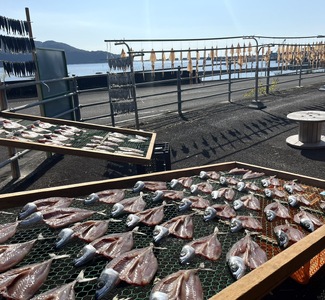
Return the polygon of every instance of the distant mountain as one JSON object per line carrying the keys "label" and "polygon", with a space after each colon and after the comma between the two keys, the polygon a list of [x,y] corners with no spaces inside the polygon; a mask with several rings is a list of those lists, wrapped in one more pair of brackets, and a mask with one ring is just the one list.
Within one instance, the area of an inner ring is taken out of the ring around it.
{"label": "distant mountain", "polygon": [[[53,41],[49,41],[42,42],[38,41],[35,41],[36,48],[46,48],[64,50],[66,56],[67,64],[77,64],[96,63],[100,63],[107,62],[107,58],[108,59],[119,56],[105,51],[88,51],[76,48],[64,43]],[[32,58],[31,54],[17,54],[5,53],[0,51],[0,61],[21,62],[31,60]]]}

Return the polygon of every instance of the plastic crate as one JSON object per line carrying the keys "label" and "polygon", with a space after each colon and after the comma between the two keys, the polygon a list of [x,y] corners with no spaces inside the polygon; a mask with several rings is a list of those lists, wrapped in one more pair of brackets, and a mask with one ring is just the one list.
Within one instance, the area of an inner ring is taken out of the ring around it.
{"label": "plastic crate", "polygon": [[169,143],[165,142],[166,143],[155,143],[152,158],[150,164],[142,166],[142,165],[137,166],[137,170],[138,174],[142,174],[156,172],[171,170],[171,165],[170,150]]}

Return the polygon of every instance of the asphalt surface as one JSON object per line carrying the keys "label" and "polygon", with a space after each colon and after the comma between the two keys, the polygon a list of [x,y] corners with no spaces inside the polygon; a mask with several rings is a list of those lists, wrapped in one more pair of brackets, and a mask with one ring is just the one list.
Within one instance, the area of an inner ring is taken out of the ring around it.
{"label": "asphalt surface", "polygon": [[[325,111],[325,92],[318,90],[321,85],[317,84],[279,92],[259,99],[267,106],[263,109],[250,108],[251,100],[244,100],[233,103],[225,103],[206,106],[198,109],[183,112],[183,116],[173,113],[166,114],[158,117],[141,120],[141,129],[158,133],[156,143],[168,143],[170,147],[171,167],[176,170],[181,168],[233,161],[237,161],[294,173],[325,180],[325,149],[313,149],[305,150],[293,148],[286,144],[286,138],[298,133],[298,124],[286,118],[288,114],[295,111],[316,110]],[[76,183],[94,181],[136,174],[136,167],[125,164],[118,164],[103,160],[86,158],[74,156],[56,156],[44,160],[44,155],[34,152],[29,154],[21,161],[23,176],[22,180],[13,182],[10,178],[10,173],[3,171],[0,176],[3,183],[0,192],[4,193],[23,190],[30,190]],[[325,299],[325,271],[323,267],[312,279],[308,285],[299,285],[289,278],[264,299]]]}

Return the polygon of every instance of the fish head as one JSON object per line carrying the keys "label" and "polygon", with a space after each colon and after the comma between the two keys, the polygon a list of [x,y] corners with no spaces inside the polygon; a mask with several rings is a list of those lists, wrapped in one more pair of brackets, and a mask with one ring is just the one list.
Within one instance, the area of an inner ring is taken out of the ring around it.
{"label": "fish head", "polygon": [[315,229],[314,223],[308,218],[301,218],[300,223],[300,225],[308,231],[311,232],[313,232]]}
{"label": "fish head", "polygon": [[278,244],[281,248],[286,248],[288,246],[289,242],[289,238],[288,235],[282,230],[280,229],[275,232],[275,233]]}
{"label": "fish head", "polygon": [[29,226],[40,222],[43,221],[43,214],[39,211],[33,213],[18,223],[22,226]]}
{"label": "fish head", "polygon": [[219,181],[221,185],[227,185],[228,184],[227,179],[225,176],[220,176]]}
{"label": "fish head", "polygon": [[232,256],[228,259],[227,263],[232,275],[233,275],[236,280],[237,280],[244,276],[246,269],[246,267],[244,261],[241,257],[237,256]]}
{"label": "fish head", "polygon": [[126,220],[126,226],[128,227],[132,227],[136,225],[140,222],[140,217],[134,214],[129,214]]}
{"label": "fish head", "polygon": [[84,246],[78,255],[74,262],[75,267],[79,267],[85,264],[93,259],[96,254],[96,250],[91,244],[87,244],[89,245]]}
{"label": "fish head", "polygon": [[191,184],[190,191],[192,194],[197,194],[199,190],[198,187],[198,185],[197,184],[193,184],[192,186]]}
{"label": "fish head", "polygon": [[264,188],[264,192],[265,196],[271,198],[273,195],[273,193],[271,189],[266,188],[265,190]]}
{"label": "fish head", "polygon": [[132,190],[134,193],[140,192],[140,191],[144,189],[145,183],[142,181],[137,181],[134,186]]}
{"label": "fish head", "polygon": [[276,214],[273,210],[267,210],[265,211],[266,219],[271,222],[272,221],[276,218],[277,215]]}
{"label": "fish head", "polygon": [[56,249],[60,249],[65,245],[71,240],[74,232],[71,228],[63,228],[59,233],[57,239],[55,243],[55,247]]}
{"label": "fish head", "polygon": [[21,219],[19,220],[24,219],[28,216],[37,211],[37,205],[31,202],[24,205],[24,206],[20,212],[19,213],[18,218]]}
{"label": "fish head", "polygon": [[114,217],[120,216],[124,211],[124,205],[120,203],[115,203],[112,208],[111,215]]}
{"label": "fish head", "polygon": [[191,246],[189,245],[185,245],[182,249],[180,255],[180,263],[183,264],[188,263],[195,255],[195,249]]}
{"label": "fish head", "polygon": [[211,192],[211,196],[213,200],[215,200],[219,198],[220,196],[220,194],[218,190],[215,190]]}
{"label": "fish head", "polygon": [[265,178],[261,180],[261,183],[263,187],[267,187],[270,186],[270,180]]}
{"label": "fish head", "polygon": [[163,195],[164,195],[163,191],[159,190],[156,190],[153,195],[152,201],[155,202],[161,201],[163,199]]}
{"label": "fish head", "polygon": [[208,221],[211,220],[216,217],[217,213],[215,209],[214,208],[210,206],[211,207],[208,207],[205,209],[203,219],[204,217],[204,221]]}
{"label": "fish head", "polygon": [[291,194],[292,192],[293,194],[294,189],[293,185],[289,184],[285,184],[284,187],[285,190]]}
{"label": "fish head", "polygon": [[170,186],[173,190],[176,186],[177,188],[177,186],[179,182],[177,179],[172,179],[170,182]]}
{"label": "fish head", "polygon": [[233,203],[233,208],[236,210],[238,210],[244,206],[243,200],[242,202],[240,199],[236,199],[238,200],[234,200]]}
{"label": "fish head", "polygon": [[293,195],[289,195],[288,198],[288,202],[290,206],[294,207],[298,205],[298,201],[297,197]]}
{"label": "fish head", "polygon": [[91,193],[88,197],[84,199],[84,204],[87,205],[91,205],[99,201],[99,197],[97,193]]}
{"label": "fish head", "polygon": [[199,176],[200,179],[208,179],[209,177],[207,172],[205,171],[200,171]]}
{"label": "fish head", "polygon": [[169,234],[169,230],[166,228],[162,226],[158,225],[156,225],[153,231],[153,236],[154,242],[158,242],[163,238]]}
{"label": "fish head", "polygon": [[118,283],[120,279],[119,278],[119,273],[114,270],[115,269],[109,268],[105,268],[101,273],[97,281],[97,285],[96,289],[95,298],[96,300],[100,300],[107,296],[107,295]]}
{"label": "fish head", "polygon": [[245,182],[241,181],[240,180],[237,184],[237,190],[240,191],[244,191],[246,186]]}
{"label": "fish head", "polygon": [[241,220],[240,220],[236,218],[232,218],[230,224],[230,231],[234,233],[237,232],[243,228],[243,226]]}
{"label": "fish head", "polygon": [[192,204],[192,201],[187,198],[183,198],[180,203],[179,207],[178,208],[180,212],[183,212],[188,210],[188,208],[189,210]]}
{"label": "fish head", "polygon": [[154,292],[151,294],[150,293],[150,297],[149,300],[169,300],[169,298],[168,294],[164,293],[165,292],[156,291]]}

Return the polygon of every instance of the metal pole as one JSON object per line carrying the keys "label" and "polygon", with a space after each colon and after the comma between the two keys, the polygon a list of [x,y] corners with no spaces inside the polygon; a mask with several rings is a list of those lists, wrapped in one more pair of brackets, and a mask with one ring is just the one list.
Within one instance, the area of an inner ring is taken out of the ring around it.
{"label": "metal pole", "polygon": [[255,41],[256,45],[256,57],[255,62],[256,60],[255,73],[255,95],[254,99],[249,106],[249,107],[257,109],[262,109],[266,107],[262,102],[258,100],[258,92],[259,70],[259,50],[260,50],[257,38],[254,36],[247,36],[249,37],[244,37],[244,39],[252,39]]}
{"label": "metal pole", "polygon": [[270,64],[271,58],[269,58],[267,66],[267,71],[266,86],[266,94],[269,94],[270,80]]}
{"label": "metal pole", "polygon": [[300,62],[300,66],[299,81],[299,87],[303,87],[301,86],[302,76],[302,61]]}
{"label": "metal pole", "polygon": [[228,81],[228,101],[231,102],[231,83],[232,85],[231,76],[232,75],[231,68],[231,59],[229,62],[229,66]]}
{"label": "metal pole", "polygon": [[181,117],[182,113],[182,108],[181,91],[181,68],[182,67],[178,66],[177,77],[177,93],[178,109],[178,113]]}

